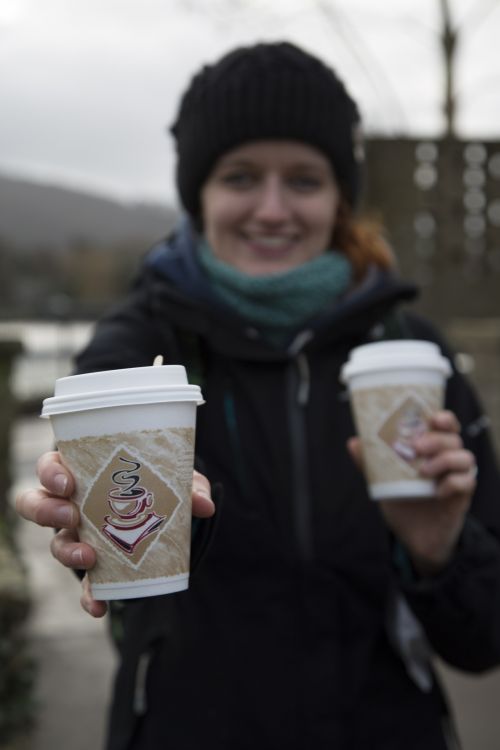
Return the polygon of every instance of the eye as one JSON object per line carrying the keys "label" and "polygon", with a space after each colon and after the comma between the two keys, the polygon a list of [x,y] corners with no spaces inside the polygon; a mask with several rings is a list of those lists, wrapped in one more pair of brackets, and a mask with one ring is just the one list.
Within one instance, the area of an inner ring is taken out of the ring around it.
{"label": "eye", "polygon": [[225,172],[221,176],[221,182],[225,185],[232,188],[242,190],[251,187],[255,184],[257,178],[253,173],[247,170],[240,169],[236,169]]}
{"label": "eye", "polygon": [[319,176],[310,174],[299,174],[289,177],[289,185],[295,190],[299,192],[313,192],[322,186],[322,181]]}

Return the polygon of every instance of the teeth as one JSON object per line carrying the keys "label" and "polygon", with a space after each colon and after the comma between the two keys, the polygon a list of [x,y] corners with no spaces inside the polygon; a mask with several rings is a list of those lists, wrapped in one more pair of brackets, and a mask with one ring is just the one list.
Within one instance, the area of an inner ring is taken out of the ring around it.
{"label": "teeth", "polygon": [[259,236],[257,237],[250,238],[252,242],[261,245],[271,247],[278,247],[290,244],[290,238],[286,237],[276,236]]}

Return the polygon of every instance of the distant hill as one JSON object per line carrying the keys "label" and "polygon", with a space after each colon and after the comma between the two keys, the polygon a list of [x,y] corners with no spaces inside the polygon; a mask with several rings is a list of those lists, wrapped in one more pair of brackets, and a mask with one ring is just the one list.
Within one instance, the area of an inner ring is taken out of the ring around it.
{"label": "distant hill", "polygon": [[54,249],[62,249],[77,240],[86,241],[106,246],[120,242],[148,244],[164,236],[175,221],[175,211],[170,207],[144,203],[126,203],[74,189],[0,175],[0,238],[20,250],[30,250],[36,247],[48,246]]}

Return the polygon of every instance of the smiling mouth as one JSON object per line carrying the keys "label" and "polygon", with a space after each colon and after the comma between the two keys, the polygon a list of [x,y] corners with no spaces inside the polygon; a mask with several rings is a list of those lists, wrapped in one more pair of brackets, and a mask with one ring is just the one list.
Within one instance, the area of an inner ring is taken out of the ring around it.
{"label": "smiling mouth", "polygon": [[243,238],[252,248],[258,252],[269,253],[277,253],[289,251],[296,239],[289,236],[277,235],[264,235],[252,236],[244,235]]}

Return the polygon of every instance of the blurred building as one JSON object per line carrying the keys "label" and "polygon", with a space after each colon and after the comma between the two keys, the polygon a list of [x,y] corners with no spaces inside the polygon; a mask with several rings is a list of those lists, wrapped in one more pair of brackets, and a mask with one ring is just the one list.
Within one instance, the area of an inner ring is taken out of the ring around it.
{"label": "blurred building", "polygon": [[404,276],[414,279],[422,288],[421,309],[443,324],[458,317],[488,317],[500,315],[500,142],[472,142],[450,139],[427,141],[412,139],[372,139],[367,145],[367,185],[364,204],[379,213],[387,228]]}
{"label": "blurred building", "polygon": [[367,145],[367,180],[364,206],[381,219],[388,229],[389,239],[396,253],[402,275],[418,283],[422,292],[417,308],[433,318],[446,332],[460,356],[459,363],[475,383],[493,422],[498,447],[500,445],[500,141],[474,142],[455,139],[428,140],[402,139],[371,139]]}

